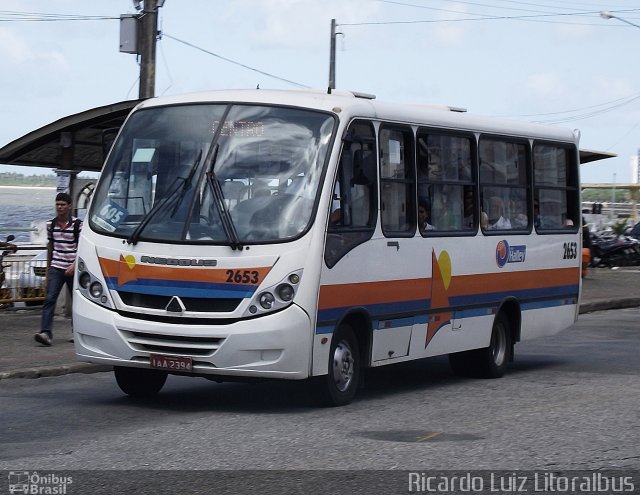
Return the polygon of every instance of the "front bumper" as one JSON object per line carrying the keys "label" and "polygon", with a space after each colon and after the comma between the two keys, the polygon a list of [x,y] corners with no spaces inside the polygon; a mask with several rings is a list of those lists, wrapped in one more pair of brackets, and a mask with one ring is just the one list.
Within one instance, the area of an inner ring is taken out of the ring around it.
{"label": "front bumper", "polygon": [[261,317],[222,325],[196,325],[163,323],[126,317],[91,302],[77,293],[73,303],[74,328],[76,353],[79,360],[94,363],[144,368],[149,366],[149,356],[151,353],[192,357],[194,375],[207,375],[296,379],[303,379],[309,377],[312,345],[312,334],[309,317],[300,307],[293,305],[279,312]]}

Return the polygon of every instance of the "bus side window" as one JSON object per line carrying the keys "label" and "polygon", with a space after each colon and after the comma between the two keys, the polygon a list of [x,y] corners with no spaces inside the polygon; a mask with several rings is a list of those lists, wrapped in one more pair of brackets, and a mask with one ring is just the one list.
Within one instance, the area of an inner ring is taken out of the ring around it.
{"label": "bus side window", "polygon": [[420,235],[456,235],[460,234],[473,235],[477,230],[475,158],[474,136],[468,134],[438,131],[420,127],[417,132],[418,199],[421,204],[427,206],[421,208],[429,213],[424,221],[420,216],[419,231]]}
{"label": "bus side window", "polygon": [[376,221],[377,187],[375,149],[375,136],[373,128],[370,122],[356,121],[351,126],[345,137],[336,180],[334,184],[328,222],[325,255],[325,262],[329,268],[333,267],[342,257],[355,247],[372,237]]}
{"label": "bus side window", "polygon": [[494,231],[508,231],[525,235],[530,231],[532,217],[529,213],[531,201],[530,161],[530,152],[528,143],[521,139],[504,138],[495,136],[482,135],[479,141],[481,205],[482,209],[481,225],[484,233],[495,233]]}
{"label": "bus side window", "polygon": [[381,224],[383,232],[386,237],[408,237],[414,235],[416,224],[414,154],[413,131],[406,126],[386,125],[381,126],[379,135],[381,219]]}
{"label": "bus side window", "polygon": [[575,151],[571,148],[550,143],[536,142],[533,148],[534,182],[535,186],[535,224],[538,231],[564,229],[577,230],[579,223],[579,185],[577,177],[577,161],[575,157]]}

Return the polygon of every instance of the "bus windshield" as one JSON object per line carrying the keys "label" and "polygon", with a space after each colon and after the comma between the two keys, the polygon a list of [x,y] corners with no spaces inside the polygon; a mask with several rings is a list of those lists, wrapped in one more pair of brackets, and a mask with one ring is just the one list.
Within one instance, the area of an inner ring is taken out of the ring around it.
{"label": "bus windshield", "polygon": [[126,238],[131,244],[139,241],[176,242],[239,245],[290,240],[304,233],[310,224],[336,120],[330,114],[309,110],[267,106],[214,104],[190,104],[142,109],[131,115],[112,149],[93,199],[89,216],[92,229],[102,234]]}

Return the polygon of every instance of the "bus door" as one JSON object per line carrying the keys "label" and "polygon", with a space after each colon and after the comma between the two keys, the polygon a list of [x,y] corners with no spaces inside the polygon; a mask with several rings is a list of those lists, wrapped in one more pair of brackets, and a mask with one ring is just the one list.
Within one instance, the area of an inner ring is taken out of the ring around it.
{"label": "bus door", "polygon": [[379,128],[378,141],[380,208],[380,221],[382,236],[376,243],[376,258],[380,273],[387,281],[385,317],[380,319],[377,332],[374,332],[373,361],[382,361],[407,356],[409,352],[416,312],[419,305],[427,299],[425,280],[419,274],[424,259],[419,246],[415,241],[416,226],[415,153],[413,130],[409,126],[383,123]]}
{"label": "bus door", "polygon": [[406,356],[408,352],[413,318],[405,316],[403,308],[405,285],[401,272],[406,266],[407,248],[401,244],[409,239],[391,237],[387,238],[376,231],[378,195],[376,139],[372,122],[354,121],[343,139],[343,147],[333,192],[333,200],[328,222],[325,252],[325,268],[322,274],[318,324],[323,332],[329,332],[350,314],[355,313],[366,316],[371,325],[372,337],[372,362],[381,361]]}

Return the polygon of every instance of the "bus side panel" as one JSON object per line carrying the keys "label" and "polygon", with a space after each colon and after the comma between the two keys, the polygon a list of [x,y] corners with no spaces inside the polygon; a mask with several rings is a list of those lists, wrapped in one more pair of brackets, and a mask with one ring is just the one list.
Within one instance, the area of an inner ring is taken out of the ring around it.
{"label": "bus side panel", "polygon": [[[331,337],[336,327],[347,315],[356,313],[366,320],[371,329],[370,355],[361,356],[363,362],[377,365],[406,359],[409,354],[416,315],[428,311],[430,264],[421,261],[430,257],[430,241],[420,238],[387,239],[376,232],[372,239],[358,246],[348,253],[331,270],[323,265],[318,308],[318,320],[313,362],[313,375],[326,374]],[[355,329],[364,338],[364,333],[369,331],[369,327]]]}
{"label": "bus side panel", "polygon": [[575,306],[569,305],[564,305],[551,308],[549,307],[539,309],[523,311],[522,315],[521,338],[522,341],[541,337],[554,335],[572,325],[574,321],[575,310]]}
{"label": "bus side panel", "polygon": [[[512,322],[514,331],[518,332],[517,323],[521,319],[521,339],[554,334],[574,323],[579,291],[579,269],[576,260],[564,258],[563,245],[573,240],[574,236],[480,236],[475,237],[451,238],[446,237],[397,239],[398,249],[388,250],[389,239],[383,238],[374,239],[356,248],[331,270],[323,269],[313,373],[322,374],[326,369],[330,339],[336,324],[350,311],[363,311],[370,316],[372,328],[372,354],[369,359],[372,366],[457,352],[489,346],[495,316],[505,302],[512,302],[522,315]],[[406,346],[408,336],[410,340],[408,352],[394,352]],[[325,338],[326,348],[323,354],[317,352]],[[395,264],[394,252],[404,253]],[[410,337],[405,327],[413,320]],[[391,349],[394,354],[384,356]],[[496,261],[506,255],[502,262]]]}

